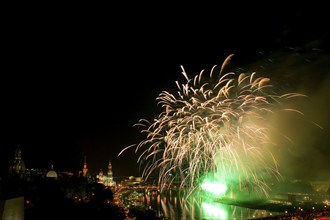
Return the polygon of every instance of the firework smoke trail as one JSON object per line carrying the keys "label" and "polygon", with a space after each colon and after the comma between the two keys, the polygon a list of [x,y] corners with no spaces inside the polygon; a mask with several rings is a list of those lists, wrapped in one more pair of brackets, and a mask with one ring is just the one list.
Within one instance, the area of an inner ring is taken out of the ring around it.
{"label": "firework smoke trail", "polygon": [[267,120],[281,100],[303,95],[293,93],[278,95],[272,94],[272,87],[269,78],[256,77],[256,73],[249,74],[241,73],[236,77],[234,72],[223,73],[225,66],[232,56],[230,54],[221,67],[219,73],[215,74],[218,68],[214,66],[210,72],[209,77],[202,71],[191,80],[181,65],[182,73],[187,80],[186,84],[180,85],[176,80],[178,91],[176,95],[166,91],[161,92],[156,99],[164,110],[151,124],[143,118],[135,126],[143,127],[141,132],[146,134],[146,139],[135,145],[129,146],[121,151],[118,156],[124,151],[132,147],[136,147],[136,153],[142,150],[137,162],[144,163],[145,167],[142,175],[146,180],[154,172],[159,174],[158,182],[161,188],[173,184],[173,182],[180,183],[180,189],[188,195],[200,188],[201,182],[206,175],[211,174],[218,180],[227,183],[235,183],[241,188],[248,184],[262,194],[267,194],[267,177],[279,177],[279,173],[276,160],[266,146],[271,143],[268,133],[270,128]]}

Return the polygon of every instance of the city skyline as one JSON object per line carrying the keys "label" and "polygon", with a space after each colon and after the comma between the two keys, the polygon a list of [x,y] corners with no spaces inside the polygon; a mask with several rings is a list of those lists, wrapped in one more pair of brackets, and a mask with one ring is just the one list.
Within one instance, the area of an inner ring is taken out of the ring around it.
{"label": "city skyline", "polygon": [[[97,172],[101,166],[107,167],[107,161],[111,160],[114,174],[132,175],[136,176],[140,174],[136,156],[133,150],[118,157],[119,152],[129,145],[138,143],[144,136],[133,126],[141,118],[154,119],[161,111],[155,99],[163,91],[175,91],[175,81],[183,82],[180,65],[184,66],[187,74],[198,75],[201,70],[210,68],[214,65],[220,65],[229,54],[235,54],[232,60],[234,69],[262,72],[273,75],[282,88],[291,87],[304,92],[310,97],[306,109],[317,113],[308,112],[308,118],[324,127],[320,132],[306,130],[302,133],[311,135],[308,149],[294,153],[292,164],[287,161],[283,164],[296,168],[296,162],[311,152],[311,146],[321,146],[315,157],[322,161],[329,151],[325,148],[329,142],[328,106],[323,104],[329,99],[327,93],[329,78],[329,66],[325,65],[329,61],[327,17],[326,13],[311,9],[302,11],[283,8],[282,13],[254,9],[234,13],[230,11],[219,13],[215,11],[202,18],[193,12],[180,15],[179,9],[173,15],[174,20],[167,20],[167,14],[151,12],[144,17],[132,17],[128,23],[123,24],[95,18],[88,23],[88,19],[75,20],[73,15],[68,15],[61,19],[43,15],[46,19],[30,16],[8,22],[6,27],[5,62],[2,81],[2,110],[1,125],[4,132],[1,139],[0,164],[4,171],[13,158],[16,147],[20,146],[23,151],[22,157],[28,167],[39,167],[48,168],[50,163],[60,170],[81,170],[86,155],[89,168]],[[315,162],[315,169],[325,162]],[[313,109],[311,105],[320,106]],[[305,139],[297,143],[303,144]]]}

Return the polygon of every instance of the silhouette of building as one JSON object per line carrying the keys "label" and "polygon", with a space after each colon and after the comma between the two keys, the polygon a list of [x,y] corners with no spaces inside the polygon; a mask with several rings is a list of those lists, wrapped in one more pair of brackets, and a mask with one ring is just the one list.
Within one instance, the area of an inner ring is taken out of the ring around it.
{"label": "silhouette of building", "polygon": [[14,159],[12,163],[9,168],[9,173],[13,175],[20,175],[18,176],[23,177],[25,173],[25,164],[23,160],[22,159],[22,152],[20,148],[19,147],[15,150],[15,154]]}

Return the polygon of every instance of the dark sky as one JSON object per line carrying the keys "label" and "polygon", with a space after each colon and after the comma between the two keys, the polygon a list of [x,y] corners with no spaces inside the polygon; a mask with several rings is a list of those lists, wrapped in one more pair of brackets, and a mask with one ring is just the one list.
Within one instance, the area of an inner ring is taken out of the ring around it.
{"label": "dark sky", "polygon": [[[269,5],[251,9],[245,8],[211,6],[201,8],[197,5],[181,7],[176,6],[166,7],[147,6],[142,9],[127,6],[106,8],[84,6],[67,9],[47,7],[26,10],[23,6],[9,8],[2,22],[1,46],[2,58],[1,73],[0,164],[2,169],[7,169],[13,158],[15,149],[19,145],[23,152],[23,159],[27,167],[49,168],[51,163],[58,169],[76,172],[82,168],[84,158],[86,154],[89,170],[96,171],[107,168],[108,160],[112,161],[114,176],[131,175],[139,175],[137,158],[133,151],[126,152],[117,158],[118,153],[127,146],[141,141],[142,137],[139,130],[131,126],[143,118],[151,120],[162,111],[157,105],[156,98],[162,90],[176,91],[175,80],[183,81],[180,65],[184,66],[187,72],[196,75],[203,69],[208,69],[215,65],[221,65],[227,55],[234,53],[234,63],[239,66],[265,66],[270,65],[284,67],[287,61],[284,57],[298,55],[305,63],[322,61],[323,69],[321,74],[307,77],[316,83],[329,78],[329,67],[324,59],[328,58],[329,32],[327,17],[321,5],[302,10]],[[269,61],[275,57],[278,58],[275,64]],[[299,71],[290,70],[293,75]],[[282,80],[290,77],[284,74]]]}

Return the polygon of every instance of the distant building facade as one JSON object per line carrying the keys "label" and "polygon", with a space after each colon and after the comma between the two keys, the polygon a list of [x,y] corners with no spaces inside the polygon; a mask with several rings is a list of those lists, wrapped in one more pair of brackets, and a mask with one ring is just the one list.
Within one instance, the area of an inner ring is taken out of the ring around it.
{"label": "distant building facade", "polygon": [[18,147],[15,151],[14,159],[12,163],[9,168],[9,173],[13,175],[18,175],[22,177],[25,173],[25,164],[23,160],[22,159],[22,152],[20,148]]}
{"label": "distant building facade", "polygon": [[123,180],[121,184],[124,186],[140,186],[144,184],[144,182],[142,178],[143,177],[137,177],[132,176],[128,177],[129,178],[124,180],[124,182]]}
{"label": "distant building facade", "polygon": [[97,176],[97,182],[100,183],[101,183],[108,187],[114,187],[116,186],[116,182],[113,180],[113,176],[112,167],[111,161],[109,161],[107,172],[106,176],[101,168],[100,172]]}

